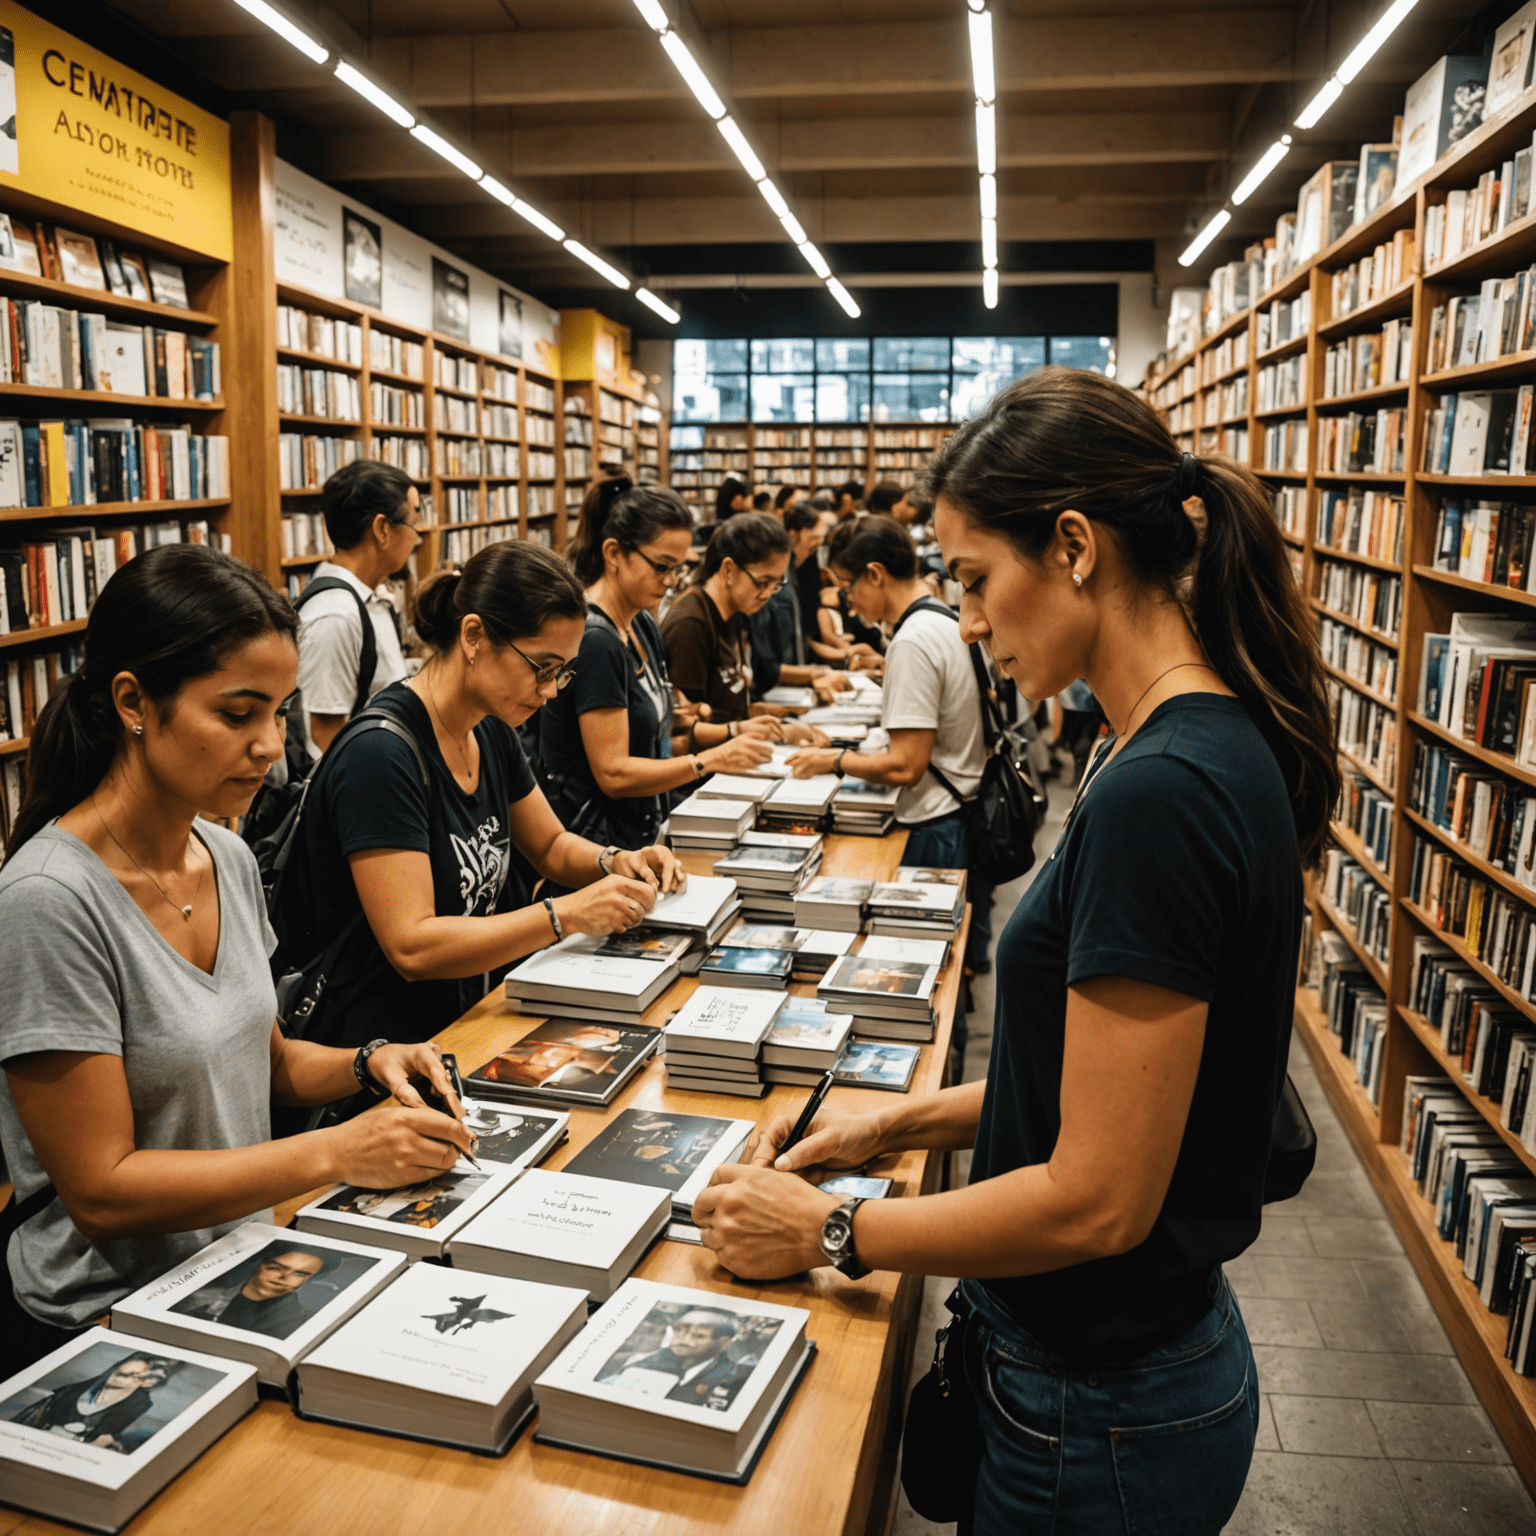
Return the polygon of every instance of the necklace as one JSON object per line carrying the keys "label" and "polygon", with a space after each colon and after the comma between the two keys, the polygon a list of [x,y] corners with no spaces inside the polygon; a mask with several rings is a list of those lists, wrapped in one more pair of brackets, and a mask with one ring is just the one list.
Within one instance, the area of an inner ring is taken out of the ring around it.
{"label": "necklace", "polygon": [[91,802],[98,819],[113,842],[135,867],[156,889],[171,906],[180,912],[184,919],[189,920],[193,913],[193,905],[200,891],[203,874],[201,865],[199,866],[198,881],[194,891],[193,901],[183,905],[178,904],[150,873],[138,861],[114,833],[101,812],[93,792]]}
{"label": "necklace", "polygon": [[444,736],[452,741],[461,758],[464,776],[467,781],[472,778],[473,774],[468,761],[468,754],[458,741],[448,730],[436,705],[430,674],[423,677],[428,695],[428,701],[435,719]]}
{"label": "necklace", "polygon": [[1132,732],[1130,723],[1140,705],[1158,682],[1175,670],[1191,667],[1195,667],[1211,670],[1216,670],[1207,663],[1179,663],[1166,669],[1157,675],[1138,698],[1127,717],[1127,730],[1120,740],[1128,740]]}

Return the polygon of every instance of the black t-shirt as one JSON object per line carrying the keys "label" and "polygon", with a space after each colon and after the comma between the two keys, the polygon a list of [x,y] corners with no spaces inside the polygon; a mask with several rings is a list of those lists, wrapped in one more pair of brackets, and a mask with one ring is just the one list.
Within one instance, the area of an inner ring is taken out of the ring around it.
{"label": "black t-shirt", "polygon": [[[481,757],[477,791],[467,794],[453,778],[438,747],[425,704],[402,682],[379,691],[370,706],[391,711],[413,730],[427,767],[430,789],[424,789],[411,748],[386,729],[371,729],[344,740],[327,752],[312,784],[305,812],[316,935],[334,935],[360,907],[347,856],[366,849],[405,849],[429,855],[437,916],[478,916],[515,909],[529,900],[519,878],[507,878],[513,861],[507,810],[537,787],[516,733],[501,720],[489,716],[474,727]],[[324,1043],[351,1047],[378,1037],[407,1043],[427,1040],[478,1002],[500,974],[407,982],[386,959],[365,923],[340,961],[324,1002]]]}
{"label": "black t-shirt", "polygon": [[671,607],[662,625],[668,669],[673,682],[690,702],[710,704],[713,723],[724,723],[749,717],[752,676],[750,643],[746,616],[738,612],[727,622],[703,586],[688,588]]}
{"label": "black t-shirt", "polygon": [[574,680],[543,707],[538,718],[541,777],[548,788],[552,805],[564,824],[601,843],[615,842],[626,848],[652,843],[666,812],[659,796],[614,799],[603,794],[596,784],[580,729],[580,716],[590,712],[619,708],[628,712],[630,757],[656,759],[669,756],[670,709],[663,715],[657,709],[657,697],[671,697],[661,631],[651,613],[641,611],[630,627],[641,649],[651,685],[642,674],[642,656],[629,649],[609,622],[590,613],[578,655]]}
{"label": "black t-shirt", "polygon": [[821,569],[816,554],[812,553],[803,561],[791,567],[791,579],[796,585],[799,602],[799,615],[803,633],[807,642],[821,640],[818,620],[822,584]]}
{"label": "black t-shirt", "polygon": [[986,1092],[972,1163],[971,1182],[1049,1160],[1058,1136],[1067,988],[1094,978],[1121,975],[1208,1001],[1208,1017],[1198,1077],[1177,1162],[1161,1212],[1145,1242],[1126,1253],[1037,1275],[985,1281],[1022,1327],[1053,1352],[1076,1361],[1130,1359],[1185,1330],[1203,1314],[1215,1268],[1243,1252],[1259,1234],[1263,1182],[1275,1113],[1286,1076],[1304,886],[1291,807],[1276,759],[1241,701],[1219,695],[1189,694],[1162,703],[1089,787],[1054,851],[1027,890],[997,943],[997,1016]]}

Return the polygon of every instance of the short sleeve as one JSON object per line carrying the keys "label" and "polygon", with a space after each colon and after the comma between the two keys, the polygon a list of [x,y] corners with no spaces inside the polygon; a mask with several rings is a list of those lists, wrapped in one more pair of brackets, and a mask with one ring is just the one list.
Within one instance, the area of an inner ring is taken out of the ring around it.
{"label": "short sleeve", "polygon": [[943,687],[942,670],[925,638],[904,634],[889,645],[883,691],[885,715],[881,722],[888,729],[938,729]]}
{"label": "short sleeve", "polygon": [[511,806],[523,800],[539,786],[518,733],[502,721],[489,716],[477,729],[483,749],[488,747],[497,753],[506,785],[506,805]]}
{"label": "short sleeve", "polygon": [[606,630],[589,621],[578,655],[574,681],[570,684],[573,712],[577,717],[589,712],[610,709],[628,709],[628,675],[633,665],[622,643]]}
{"label": "short sleeve", "polygon": [[6,977],[5,998],[0,1010],[0,1062],[41,1050],[123,1055],[122,997],[109,946],[84,896],[51,874],[39,873],[9,882],[0,901],[0,973]]}
{"label": "short sleeve", "polygon": [[359,614],[354,613],[321,613],[302,623],[299,640],[298,686],[302,693],[305,710],[311,714],[350,715],[357,698],[363,639]]}
{"label": "short sleeve", "polygon": [[325,789],[323,813],[329,816],[344,858],[362,850],[385,848],[430,852],[428,796],[411,746],[384,728],[362,729],[354,727],[345,741],[324,756],[321,780]]}
{"label": "short sleeve", "polygon": [[1121,976],[1174,990],[1208,1003],[1214,997],[1225,933],[1243,906],[1237,835],[1205,781],[1189,763],[1159,756],[1106,767],[1102,781],[1091,786],[1077,813],[1063,897],[1068,936],[1067,986],[1102,976]]}
{"label": "short sleeve", "polygon": [[705,617],[673,611],[663,626],[668,669],[673,684],[691,701],[697,703],[705,700],[710,684],[709,674],[712,645],[711,627]]}

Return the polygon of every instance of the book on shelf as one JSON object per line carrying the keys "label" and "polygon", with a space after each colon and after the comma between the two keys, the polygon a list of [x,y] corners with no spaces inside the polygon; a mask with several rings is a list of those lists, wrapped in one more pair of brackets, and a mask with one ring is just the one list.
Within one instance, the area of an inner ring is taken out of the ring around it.
{"label": "book on shelf", "polygon": [[636,1023],[598,1023],[586,1020],[554,1017],[535,1026],[483,1066],[466,1075],[466,1084],[475,1098],[535,1105],[605,1108],[644,1066],[660,1040],[661,1029]]}
{"label": "book on shelf", "polygon": [[502,1454],[533,1413],[533,1382],[585,1324],[587,1310],[584,1290],[416,1263],[301,1360],[295,1375],[294,1408],[300,1417],[395,1434],[483,1453]]}
{"label": "book on shelf", "polygon": [[809,1312],[761,1300],[631,1279],[600,1309],[534,1385],[540,1408],[537,1441],[739,1484],[747,1483],[764,1445],[816,1349],[806,1336]]}
{"label": "book on shelf", "polygon": [[562,1287],[573,1287],[606,1301],[672,1219],[672,1198],[668,1189],[594,1176],[535,1169],[526,1173],[511,1190],[452,1239],[447,1252],[456,1270],[491,1274]]}
{"label": "book on shelf", "polygon": [[1512,104],[1531,83],[1533,33],[1536,29],[1536,0],[1527,0],[1494,33],[1484,101],[1483,118],[1489,120]]}
{"label": "book on shelf", "polygon": [[1455,144],[1460,142],[1482,124],[1484,96],[1489,74],[1489,60],[1481,55],[1447,55],[1440,58],[1408,88],[1403,109],[1403,125],[1397,177],[1398,185],[1406,187],[1416,181]]}
{"label": "book on shelf", "polygon": [[172,1270],[113,1305],[111,1328],[176,1346],[199,1349],[254,1365],[262,1382],[281,1387],[297,1360],[367,1301],[405,1266],[405,1255],[334,1238],[321,1239],[253,1221],[241,1224]]}
{"label": "book on shelf", "polygon": [[256,1372],[251,1365],[178,1346],[91,1327],[0,1384],[0,1485],[7,1503],[35,1514],[105,1532],[116,1532],[257,1403]]}
{"label": "book on shelf", "polygon": [[688,1114],[670,1110],[630,1109],[619,1112],[562,1170],[566,1175],[612,1179],[671,1191],[674,1214],[687,1218],[696,1199],[719,1164],[737,1160],[755,1121]]}

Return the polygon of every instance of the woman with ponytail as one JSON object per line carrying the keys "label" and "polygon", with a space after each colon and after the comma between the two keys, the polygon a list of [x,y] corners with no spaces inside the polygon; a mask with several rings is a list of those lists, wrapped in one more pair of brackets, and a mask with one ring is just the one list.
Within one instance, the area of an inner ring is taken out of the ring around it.
{"label": "woman with ponytail", "polygon": [[61,1344],[127,1295],[242,1221],[329,1181],[393,1187],[435,1176],[474,1143],[458,1121],[426,1109],[407,1078],[420,1072],[451,1093],[440,1059],[426,1046],[381,1045],[366,1065],[377,1092],[399,1100],[388,1111],[277,1143],[270,1140],[269,1102],[319,1106],[357,1091],[355,1053],[285,1039],[277,1028],[263,892],[254,857],[239,838],[208,819],[242,816],[284,746],[286,703],[296,684],[295,613],[252,568],[206,546],[170,545],[140,554],[104,586],[84,632],[85,665],[56,689],[37,720],[27,760],[27,790],[0,874],[0,1066],[0,1140],[15,1196],[0,1218],[9,1274],[0,1274],[0,1376],[7,1376]]}
{"label": "woman with ponytail", "polygon": [[585,590],[587,617],[572,684],[546,705],[539,728],[539,768],[554,810],[568,826],[599,841],[641,846],[654,842],[669,808],[669,792],[692,785],[708,773],[751,768],[772,754],[761,735],[739,737],[690,753],[686,731],[674,737],[672,691],[660,629],[653,615],[665,594],[686,574],[694,520],[674,491],[638,486],[621,477],[599,482],[588,491],[568,558]]}
{"label": "woman with ponytail", "polygon": [[[662,892],[681,886],[682,871],[668,849],[648,845],[604,846],[567,831],[537,784],[516,731],[572,680],[586,616],[585,594],[562,559],[538,545],[506,540],[482,548],[459,572],[443,570],[424,583],[417,596],[414,628],[433,654],[414,678],[377,693],[370,706],[394,717],[415,739],[427,781],[410,742],[389,729],[349,730],[328,751],[311,784],[304,822],[309,870],[309,931],[318,936],[350,933],[329,977],[321,1016],[326,1039],[357,1048],[381,1033],[427,1040],[482,999],[512,962],[573,933],[605,935],[636,925]],[[533,903],[514,867],[514,856],[567,893]]]}
{"label": "woman with ponytail", "polygon": [[[1042,699],[1085,677],[1116,734],[1090,766],[1059,840],[996,943],[997,1008],[988,1078],[872,1116],[823,1111],[805,1140],[781,1155],[788,1119],[764,1126],[749,1166],[721,1170],[694,1210],[706,1242],[741,1279],[771,1278],[840,1255],[870,1267],[964,1277],[952,1305],[964,1318],[964,1379],[980,1420],[973,1528],[981,1536],[1022,1530],[1219,1532],[1239,1502],[1260,1416],[1257,1373],[1238,1305],[1221,1269],[1257,1238],[1272,1129],[1285,1078],[1303,902],[1303,868],[1319,859],[1337,786],[1334,746],[1315,636],[1263,487],[1234,462],[1182,453],[1142,399],[1095,373],[1046,368],[1010,386],[941,446],[927,472],[945,564],[962,586],[961,635],[984,642],[1024,696]],[[879,1153],[917,1147],[974,1149],[969,1188],[916,1199],[873,1203],[822,1226],[837,1202],[791,1172],[862,1164]]]}

